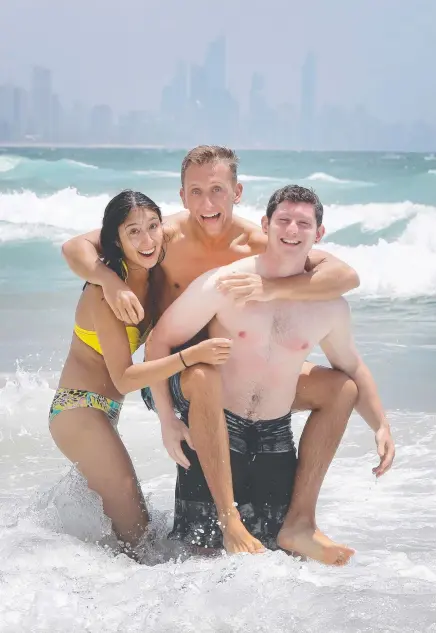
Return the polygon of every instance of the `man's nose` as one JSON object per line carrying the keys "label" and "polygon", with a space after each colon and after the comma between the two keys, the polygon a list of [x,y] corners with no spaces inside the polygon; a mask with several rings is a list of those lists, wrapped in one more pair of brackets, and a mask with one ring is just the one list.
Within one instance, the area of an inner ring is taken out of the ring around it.
{"label": "man's nose", "polygon": [[286,232],[291,235],[296,235],[298,232],[298,227],[297,223],[293,220],[288,224]]}
{"label": "man's nose", "polygon": [[213,204],[209,195],[205,195],[203,201],[203,205],[205,210],[210,210],[213,208]]}

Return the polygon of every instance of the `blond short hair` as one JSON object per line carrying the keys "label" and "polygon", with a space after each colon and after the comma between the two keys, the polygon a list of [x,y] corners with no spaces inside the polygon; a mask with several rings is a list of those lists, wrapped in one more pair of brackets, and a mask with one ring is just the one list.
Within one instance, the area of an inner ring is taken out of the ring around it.
{"label": "blond short hair", "polygon": [[191,165],[196,165],[200,166],[211,163],[224,162],[228,164],[234,181],[237,181],[237,168],[239,160],[235,152],[227,147],[211,145],[201,145],[190,150],[183,160],[181,168],[181,181],[183,186],[187,168]]}

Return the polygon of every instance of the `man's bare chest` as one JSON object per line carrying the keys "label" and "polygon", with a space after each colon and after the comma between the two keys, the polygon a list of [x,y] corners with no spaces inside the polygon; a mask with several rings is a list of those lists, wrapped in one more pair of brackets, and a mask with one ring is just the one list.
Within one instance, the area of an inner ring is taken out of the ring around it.
{"label": "man's bare chest", "polygon": [[173,301],[199,276],[209,271],[219,267],[228,265],[251,254],[248,248],[241,247],[228,249],[221,251],[215,251],[205,252],[204,250],[196,249],[195,245],[184,244],[175,246],[169,249],[162,264],[165,273],[166,293]]}
{"label": "man's bare chest", "polygon": [[280,351],[293,353],[297,352],[308,353],[329,331],[328,319],[320,319],[319,306],[314,302],[302,302],[277,301],[265,303],[253,303],[239,309],[230,306],[221,311],[218,316],[218,321],[236,342],[244,343],[248,349],[259,352],[275,349]]}

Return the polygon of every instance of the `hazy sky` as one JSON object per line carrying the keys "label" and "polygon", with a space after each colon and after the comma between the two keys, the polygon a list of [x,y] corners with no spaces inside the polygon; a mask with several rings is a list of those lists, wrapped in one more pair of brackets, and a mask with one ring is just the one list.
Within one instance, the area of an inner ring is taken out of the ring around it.
{"label": "hazy sky", "polygon": [[316,54],[318,66],[318,104],[335,103],[346,106],[363,103],[376,115],[386,120],[421,118],[431,123],[436,123],[436,0],[258,0],[11,0],[0,0],[0,82],[13,81],[27,87],[32,64],[45,65],[53,70],[54,87],[65,103],[77,98],[89,104],[109,102],[117,111],[133,108],[152,109],[158,105],[162,87],[170,79],[178,60],[202,62],[208,42],[224,33],[228,42],[228,85],[237,98],[245,103],[252,72],[256,70],[265,74],[268,100],[275,105],[285,101],[299,103],[299,68],[309,49]]}

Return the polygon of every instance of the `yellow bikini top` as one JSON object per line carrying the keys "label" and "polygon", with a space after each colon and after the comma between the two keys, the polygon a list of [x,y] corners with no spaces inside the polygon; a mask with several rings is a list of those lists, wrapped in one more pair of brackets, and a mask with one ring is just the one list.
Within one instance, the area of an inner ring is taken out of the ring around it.
{"label": "yellow bikini top", "polygon": [[[84,329],[75,324],[74,328],[74,332],[78,338],[97,352],[102,355],[102,350],[96,332]],[[149,330],[148,328],[142,337],[138,328],[134,326],[126,326],[126,330],[129,341],[131,353],[133,355],[145,339]]]}
{"label": "yellow bikini top", "polygon": [[[77,322],[74,327],[74,332],[79,339],[100,354],[103,355],[103,353],[96,332],[84,329],[77,325]],[[129,341],[131,353],[133,355],[145,340],[152,328],[151,323],[142,336],[141,336],[139,328],[135,326],[126,326],[126,330]],[[122,265],[126,274],[125,280],[127,280],[128,274],[128,269],[126,263],[122,260]]]}

